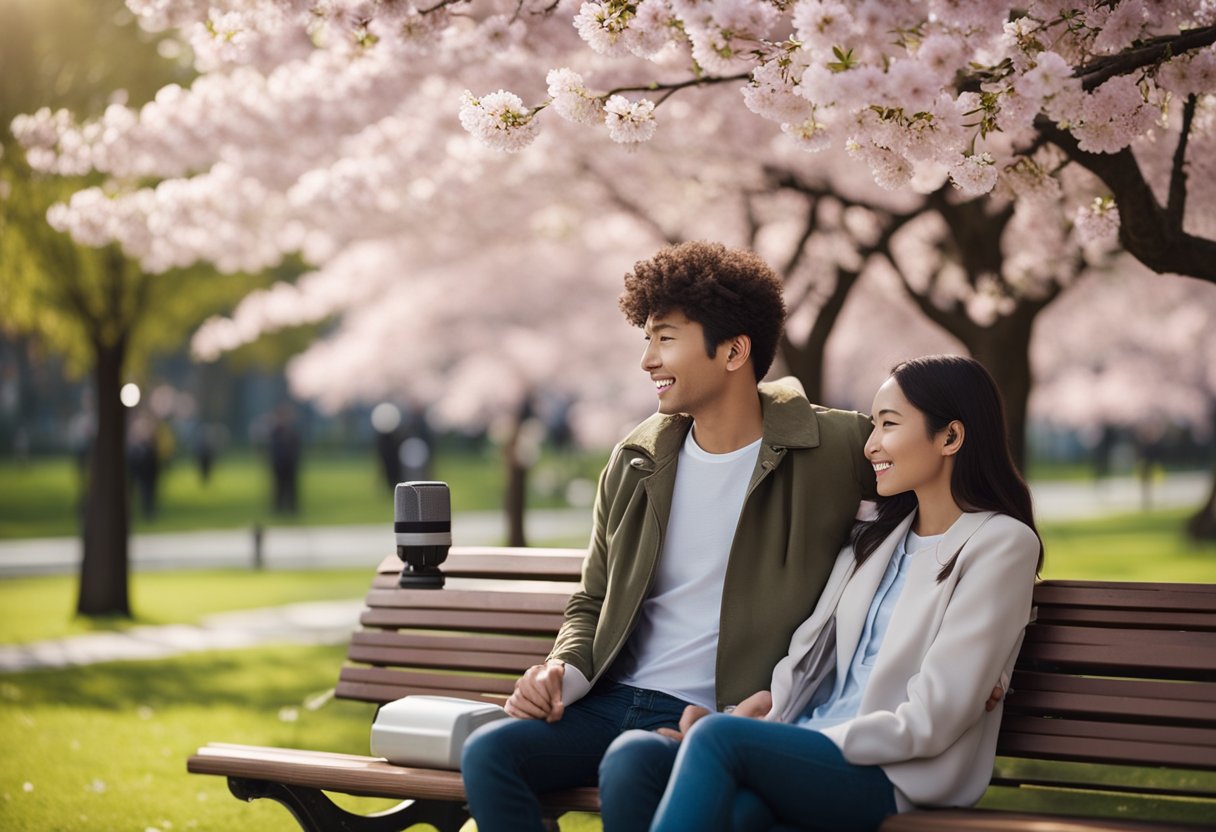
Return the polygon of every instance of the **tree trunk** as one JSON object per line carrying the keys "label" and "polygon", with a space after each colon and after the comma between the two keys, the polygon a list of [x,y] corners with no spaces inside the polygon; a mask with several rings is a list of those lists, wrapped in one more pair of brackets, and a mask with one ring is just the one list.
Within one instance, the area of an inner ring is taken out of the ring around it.
{"label": "tree trunk", "polygon": [[116,345],[105,345],[95,340],[94,378],[97,414],[97,429],[90,452],[77,613],[86,616],[116,615],[130,618],[128,547],[129,517],[126,469],[126,440],[125,417],[120,399],[120,389],[126,350],[126,338],[121,338]]}
{"label": "tree trunk", "polygon": [[523,448],[524,426],[532,414],[531,399],[526,398],[519,408],[503,450],[505,470],[504,510],[507,523],[507,546],[522,547],[527,546],[524,525],[526,507],[527,476],[534,455],[529,448]]}
{"label": "tree trunk", "polygon": [[822,305],[806,338],[801,344],[796,344],[783,332],[778,343],[781,355],[791,374],[800,380],[810,403],[824,404],[824,381],[826,345],[850,291],[858,280],[861,273],[838,268],[834,287],[832,292]]}
{"label": "tree trunk", "polygon": [[[1201,508],[1187,520],[1186,529],[1188,536],[1195,540],[1216,540],[1216,459],[1213,459],[1212,481],[1207,500]],[[1214,422],[1216,420],[1216,407],[1213,411]]]}
{"label": "tree trunk", "polygon": [[1024,473],[1027,460],[1026,436],[1028,401],[1032,385],[1029,348],[1034,321],[1042,306],[1020,305],[1013,314],[999,320],[989,327],[976,327],[961,338],[973,357],[980,362],[990,371],[1004,399],[1010,447],[1015,465]]}

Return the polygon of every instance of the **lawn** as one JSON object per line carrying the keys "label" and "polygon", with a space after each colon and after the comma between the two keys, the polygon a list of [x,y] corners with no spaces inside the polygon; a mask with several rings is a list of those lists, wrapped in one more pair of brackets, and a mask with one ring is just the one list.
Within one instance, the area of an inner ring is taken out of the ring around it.
{"label": "lawn", "polygon": [[[269,510],[271,483],[266,460],[254,454],[234,452],[219,459],[207,484],[202,484],[194,467],[181,459],[165,471],[160,484],[158,517],[145,520],[133,504],[134,532],[148,532],[251,527],[255,523],[266,525],[334,525],[390,522],[393,498],[381,478],[377,460],[369,455],[319,451],[303,457],[300,487],[301,513],[296,517],[274,516]],[[0,539],[67,536],[77,534],[76,510],[80,485],[78,473],[69,458],[38,458],[22,464],[0,459]],[[438,452],[432,476],[450,484],[454,511],[493,510],[501,508],[503,474],[497,453]],[[529,505],[533,507],[565,506],[561,488],[573,477],[594,481],[607,456],[603,453],[562,455],[547,450],[530,475]]]}

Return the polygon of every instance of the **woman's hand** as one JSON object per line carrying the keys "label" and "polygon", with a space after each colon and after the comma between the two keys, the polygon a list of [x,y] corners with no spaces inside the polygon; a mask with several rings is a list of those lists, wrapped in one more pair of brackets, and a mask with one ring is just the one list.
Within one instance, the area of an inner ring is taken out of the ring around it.
{"label": "woman's hand", "polygon": [[[745,699],[736,706],[726,711],[734,715],[755,718],[764,718],[772,708],[772,697],[770,691],[759,691]],[[690,705],[685,708],[680,720],[678,730],[663,728],[658,729],[658,733],[680,742],[686,733],[697,721],[711,713],[708,709],[698,706]]]}
{"label": "woman's hand", "polygon": [[765,718],[772,708],[772,696],[770,691],[764,690],[752,694],[737,705],[732,711],[733,715],[755,718]]}

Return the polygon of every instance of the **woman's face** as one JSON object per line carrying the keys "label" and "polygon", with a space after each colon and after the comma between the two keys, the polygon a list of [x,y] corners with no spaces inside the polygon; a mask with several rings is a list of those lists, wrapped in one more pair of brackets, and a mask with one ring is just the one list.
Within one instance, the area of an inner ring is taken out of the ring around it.
{"label": "woman's face", "polygon": [[878,493],[884,497],[949,482],[950,468],[943,452],[946,430],[930,438],[924,414],[907,400],[895,379],[891,376],[877,391],[871,411],[874,427],[865,446],[865,453],[875,470]]}

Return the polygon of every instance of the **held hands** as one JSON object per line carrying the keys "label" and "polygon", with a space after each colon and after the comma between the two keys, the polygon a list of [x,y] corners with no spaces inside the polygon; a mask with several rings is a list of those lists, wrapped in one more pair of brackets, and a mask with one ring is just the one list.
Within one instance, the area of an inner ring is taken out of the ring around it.
{"label": "held hands", "polygon": [[564,707],[561,697],[565,663],[558,660],[552,660],[544,664],[532,666],[517,680],[514,691],[505,704],[506,713],[512,717],[528,719],[543,719],[547,722],[552,723],[560,720],[564,713]]}
{"label": "held hands", "polygon": [[[772,708],[772,697],[770,691],[759,691],[745,699],[728,712],[734,715],[755,718],[764,718]],[[693,724],[711,712],[703,707],[690,705],[685,708],[680,720],[678,730],[663,728],[658,729],[658,733],[680,742]]]}
{"label": "held hands", "polygon": [[1002,699],[1004,695],[1004,691],[1000,685],[994,687],[985,705],[985,711],[990,712],[994,710]]}

